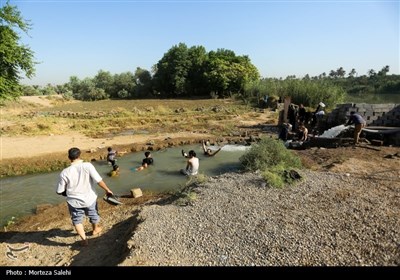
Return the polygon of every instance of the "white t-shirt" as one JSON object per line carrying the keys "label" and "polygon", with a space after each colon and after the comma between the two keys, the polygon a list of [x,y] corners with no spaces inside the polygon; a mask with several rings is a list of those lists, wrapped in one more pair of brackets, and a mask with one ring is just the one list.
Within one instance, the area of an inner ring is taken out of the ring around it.
{"label": "white t-shirt", "polygon": [[66,190],[67,196],[67,203],[76,208],[82,208],[87,207],[91,205],[95,202],[97,198],[97,194],[95,190],[96,184],[103,180],[102,178],[91,163],[87,162],[83,162],[82,160],[78,160],[73,162],[70,166],[66,168],[60,173],[59,182],[57,186],[57,193],[61,193]]}

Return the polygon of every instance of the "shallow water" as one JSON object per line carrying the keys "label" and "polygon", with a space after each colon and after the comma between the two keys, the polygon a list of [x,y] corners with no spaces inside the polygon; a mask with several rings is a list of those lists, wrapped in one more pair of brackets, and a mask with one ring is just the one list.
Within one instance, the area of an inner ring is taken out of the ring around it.
{"label": "shallow water", "polygon": [[[154,165],[142,171],[131,171],[134,167],[139,167],[144,157],[144,152],[131,153],[117,159],[117,163],[120,167],[120,176],[109,178],[107,174],[112,168],[104,161],[92,162],[106,183],[116,195],[128,194],[132,188],[139,188],[156,192],[171,191],[181,189],[189,179],[179,173],[180,169],[185,168],[187,159],[181,155],[182,148],[187,152],[191,149],[195,150],[200,160],[200,166],[199,173],[209,176],[219,175],[230,171],[234,171],[240,168],[239,157],[250,147],[244,146],[226,145],[222,149],[215,157],[207,157],[203,155],[202,149],[201,145],[191,145],[189,146],[177,147],[169,148],[164,150],[151,152],[154,159]],[[3,225],[13,217],[17,217],[33,213],[37,205],[42,204],[57,204],[65,201],[65,198],[55,193],[55,189],[60,171],[51,173],[37,174],[0,179],[0,224]],[[100,196],[104,193],[99,186],[97,190]],[[219,147],[210,146],[211,150]]]}

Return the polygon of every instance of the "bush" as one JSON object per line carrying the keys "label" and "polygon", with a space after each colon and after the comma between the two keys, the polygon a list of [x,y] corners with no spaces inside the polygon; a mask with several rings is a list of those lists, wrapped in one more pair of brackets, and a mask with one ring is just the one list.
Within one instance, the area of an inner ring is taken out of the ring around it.
{"label": "bush", "polygon": [[300,158],[298,157],[285,147],[282,141],[270,138],[262,138],[260,142],[252,145],[252,146],[245,154],[240,157],[240,161],[246,171],[253,171],[260,170],[264,179],[272,186],[279,187],[283,186],[284,183],[289,183],[292,181],[288,179],[287,170],[295,168],[300,168],[302,167]]}

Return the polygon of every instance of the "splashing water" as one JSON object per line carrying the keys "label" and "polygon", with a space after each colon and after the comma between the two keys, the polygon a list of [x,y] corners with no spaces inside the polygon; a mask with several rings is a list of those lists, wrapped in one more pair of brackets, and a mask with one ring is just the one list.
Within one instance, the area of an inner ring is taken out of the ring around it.
{"label": "splashing water", "polygon": [[234,152],[237,151],[245,151],[251,148],[251,146],[236,145],[232,145],[228,144],[229,145],[224,145],[221,150],[224,151]]}
{"label": "splashing water", "polygon": [[343,131],[348,129],[351,126],[346,126],[342,124],[331,128],[327,130],[321,135],[318,137],[332,138],[336,137],[338,135]]}

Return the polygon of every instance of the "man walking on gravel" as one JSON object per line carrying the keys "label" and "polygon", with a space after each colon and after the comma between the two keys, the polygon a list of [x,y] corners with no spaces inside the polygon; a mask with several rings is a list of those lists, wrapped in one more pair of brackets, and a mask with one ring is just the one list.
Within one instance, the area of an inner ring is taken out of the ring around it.
{"label": "man walking on gravel", "polygon": [[103,189],[104,189],[107,195],[113,195],[112,191],[107,186],[93,165],[80,159],[81,152],[79,148],[71,148],[68,152],[68,157],[71,161],[71,165],[63,170],[60,174],[58,185],[56,190],[57,194],[63,195],[67,197],[67,202],[72,222],[77,232],[82,240],[81,244],[86,247],[88,244],[83,224],[84,216],[88,216],[93,229],[92,235],[96,235],[100,233],[102,229],[99,225],[100,218],[98,213],[97,196],[95,189],[95,184],[99,185]]}

